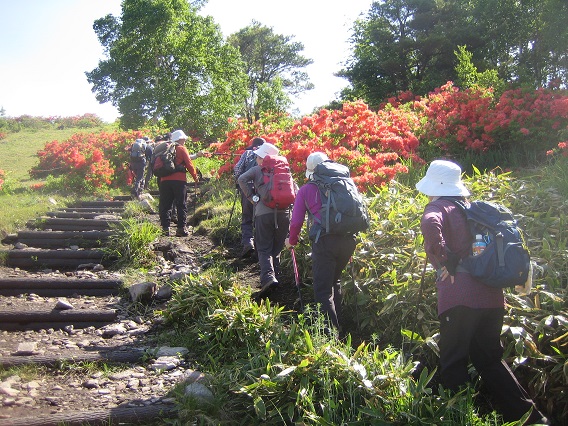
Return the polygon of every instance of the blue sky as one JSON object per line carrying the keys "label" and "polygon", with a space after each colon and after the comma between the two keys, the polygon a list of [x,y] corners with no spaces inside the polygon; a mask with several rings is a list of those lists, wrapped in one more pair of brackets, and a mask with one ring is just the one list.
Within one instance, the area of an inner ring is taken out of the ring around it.
{"label": "blue sky", "polygon": [[[120,0],[0,0],[0,105],[8,116],[30,115],[37,116],[67,116],[95,113],[106,121],[113,121],[118,115],[116,109],[109,104],[98,104],[84,73],[95,68],[104,54],[92,28],[94,20],[109,14],[121,16]],[[264,0],[210,0],[200,13],[213,16],[225,37],[248,25],[254,20],[272,28],[279,34],[294,36],[294,40],[304,43],[304,55],[315,62],[306,69],[316,88],[296,99],[295,108],[301,113],[309,113],[315,107],[326,103],[334,98],[334,94],[347,84],[344,80],[333,76],[349,53],[348,39],[353,21],[370,8],[373,0],[290,0],[278,3]]]}

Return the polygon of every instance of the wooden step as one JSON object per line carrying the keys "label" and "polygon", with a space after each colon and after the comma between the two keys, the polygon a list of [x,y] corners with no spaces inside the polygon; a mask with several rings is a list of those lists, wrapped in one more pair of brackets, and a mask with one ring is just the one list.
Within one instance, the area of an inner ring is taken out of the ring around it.
{"label": "wooden step", "polygon": [[101,296],[118,295],[123,283],[119,280],[92,279],[38,278],[28,277],[30,278],[4,278],[0,279],[0,295],[5,296],[15,296],[25,294],[33,293],[43,297],[69,297],[74,295]]}
{"label": "wooden step", "polygon": [[89,248],[98,247],[105,243],[114,232],[107,230],[81,231],[53,231],[33,230],[31,231],[19,231],[15,238],[13,238],[12,244],[19,242],[30,247],[45,248],[67,248],[75,245],[84,248]]}
{"label": "wooden step", "polygon": [[103,252],[100,250],[45,250],[23,249],[13,249],[8,251],[7,258],[7,265],[12,267],[29,268],[47,267],[52,268],[77,268],[79,265],[93,263],[103,263]]}
{"label": "wooden step", "polygon": [[69,206],[70,207],[94,207],[98,208],[103,207],[105,208],[110,207],[124,207],[126,203],[125,201],[83,201],[76,204]]}
{"label": "wooden step", "polygon": [[56,218],[42,218],[42,219],[28,223],[28,227],[31,228],[59,231],[103,230],[110,229],[111,224],[118,224],[121,220],[109,220],[87,219]]}
{"label": "wooden step", "polygon": [[116,212],[112,213],[108,212],[94,212],[90,211],[88,212],[68,212],[56,211],[46,212],[46,216],[53,218],[58,218],[89,219],[96,219],[102,216],[106,216],[110,215],[115,216],[118,221],[121,217]]}
{"label": "wooden step", "polygon": [[113,322],[117,319],[117,312],[114,310],[85,310],[81,309],[61,310],[48,309],[42,310],[18,311],[4,308],[0,310],[0,330],[13,331],[49,329],[49,328],[60,329],[72,324],[75,328],[84,328],[92,326],[96,327],[100,327]]}

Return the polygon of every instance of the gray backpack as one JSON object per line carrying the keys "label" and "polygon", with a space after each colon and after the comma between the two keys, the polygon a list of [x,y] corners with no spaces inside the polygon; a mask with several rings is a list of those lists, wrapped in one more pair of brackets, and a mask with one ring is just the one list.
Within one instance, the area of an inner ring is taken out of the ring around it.
{"label": "gray backpack", "polygon": [[309,231],[310,239],[317,242],[321,235],[330,234],[356,234],[369,228],[370,224],[368,212],[362,197],[350,176],[349,170],[346,166],[327,160],[317,165],[310,183],[317,185],[323,203],[320,212],[321,220],[313,216],[314,222]]}

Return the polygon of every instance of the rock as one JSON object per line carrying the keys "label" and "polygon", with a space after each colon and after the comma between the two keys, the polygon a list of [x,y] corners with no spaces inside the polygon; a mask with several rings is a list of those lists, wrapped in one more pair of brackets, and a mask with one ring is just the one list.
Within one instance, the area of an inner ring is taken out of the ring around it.
{"label": "rock", "polygon": [[184,383],[190,384],[191,383],[198,382],[207,383],[211,383],[213,377],[197,370],[187,369],[182,375],[179,380]]}
{"label": "rock", "polygon": [[27,245],[20,242],[16,242],[18,243],[14,244],[14,248],[17,249],[24,249],[28,247]]}
{"label": "rock", "polygon": [[16,351],[13,355],[22,356],[27,356],[34,355],[38,353],[37,348],[38,343],[36,342],[21,342],[23,343],[19,343]]}
{"label": "rock", "polygon": [[156,289],[157,285],[153,282],[145,282],[141,283],[135,284],[129,287],[129,291],[131,298],[132,302],[143,301],[149,301],[153,299],[155,292],[156,294]]}
{"label": "rock", "polygon": [[185,395],[194,398],[199,401],[205,403],[212,403],[214,399],[214,396],[211,390],[206,386],[199,382],[191,383],[185,387]]}
{"label": "rock", "polygon": [[74,306],[72,304],[67,301],[62,299],[58,299],[58,300],[54,308],[54,309],[59,310],[69,310],[74,309]]}
{"label": "rock", "polygon": [[99,381],[96,379],[90,379],[83,382],[82,386],[88,389],[94,389],[99,388]]}
{"label": "rock", "polygon": [[155,355],[159,358],[160,357],[170,357],[175,356],[182,357],[186,355],[189,351],[187,348],[183,347],[160,347]]}
{"label": "rock", "polygon": [[91,269],[95,272],[105,271],[105,267],[101,264],[97,264]]}
{"label": "rock", "polygon": [[155,298],[159,300],[167,300],[171,299],[172,295],[172,288],[170,284],[166,284],[161,287],[158,290],[155,295]]}
{"label": "rock", "polygon": [[156,359],[149,367],[151,369],[155,371],[172,370],[180,364],[180,359],[176,356],[164,356]]}
{"label": "rock", "polygon": [[57,205],[57,201],[54,198],[50,197],[48,198],[48,202],[52,204],[53,205]]}
{"label": "rock", "polygon": [[123,324],[120,323],[116,324],[111,324],[102,328],[102,336],[105,337],[112,337],[118,335],[126,334],[127,331],[125,326]]}

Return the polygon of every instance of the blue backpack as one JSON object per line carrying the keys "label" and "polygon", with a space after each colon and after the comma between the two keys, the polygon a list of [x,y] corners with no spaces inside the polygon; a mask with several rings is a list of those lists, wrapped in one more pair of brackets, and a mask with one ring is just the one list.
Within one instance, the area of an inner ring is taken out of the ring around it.
{"label": "blue backpack", "polygon": [[489,286],[499,288],[512,287],[526,283],[530,269],[530,256],[519,227],[510,210],[499,204],[483,201],[473,201],[468,205],[460,199],[447,198],[459,207],[467,219],[470,228],[472,243],[477,234],[481,234],[487,245],[483,252],[476,256],[471,255],[461,260],[458,266],[463,268],[478,280]]}

